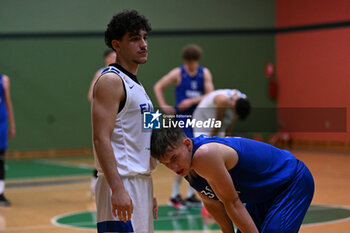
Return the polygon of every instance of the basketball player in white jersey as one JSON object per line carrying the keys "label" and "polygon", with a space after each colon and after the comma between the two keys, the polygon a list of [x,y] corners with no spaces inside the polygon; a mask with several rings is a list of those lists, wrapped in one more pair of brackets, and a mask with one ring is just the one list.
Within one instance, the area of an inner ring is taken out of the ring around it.
{"label": "basketball player in white jersey", "polygon": [[109,232],[120,232],[153,233],[153,217],[157,217],[157,205],[153,193],[151,173],[155,167],[156,163],[150,156],[150,131],[143,130],[142,123],[143,113],[153,111],[153,106],[143,87],[136,77],[139,65],[147,62],[147,36],[151,28],[147,18],[134,11],[124,11],[114,16],[108,25],[105,35],[105,41],[108,47],[116,51],[117,55],[116,63],[103,70],[101,75],[95,84],[93,92],[92,109],[93,142],[96,153],[95,161],[98,172],[98,180],[96,186],[97,224],[98,233]]}
{"label": "basketball player in white jersey", "polygon": [[196,119],[198,121],[206,121],[213,118],[217,121],[221,121],[222,123],[221,128],[193,128],[194,137],[198,137],[202,134],[205,134],[209,136],[229,136],[233,129],[236,121],[239,119],[243,120],[249,115],[250,111],[250,103],[247,98],[245,94],[236,89],[218,89],[208,94],[201,100],[193,114],[193,119]]}

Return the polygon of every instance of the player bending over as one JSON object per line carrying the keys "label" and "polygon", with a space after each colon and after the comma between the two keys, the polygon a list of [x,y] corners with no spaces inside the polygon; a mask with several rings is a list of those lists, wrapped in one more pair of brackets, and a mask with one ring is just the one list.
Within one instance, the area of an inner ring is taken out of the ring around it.
{"label": "player bending over", "polygon": [[[206,208],[217,222],[224,233],[234,232],[233,222],[238,228],[237,232],[252,233],[258,232],[263,233],[291,233],[298,232],[314,194],[314,183],[312,175],[303,162],[297,159],[288,151],[279,149],[268,144],[244,138],[226,137],[227,138],[202,136],[194,138],[188,138],[180,128],[164,128],[153,131],[151,142],[151,155],[179,175],[184,177],[198,192]],[[246,203],[245,207],[242,203]]]}

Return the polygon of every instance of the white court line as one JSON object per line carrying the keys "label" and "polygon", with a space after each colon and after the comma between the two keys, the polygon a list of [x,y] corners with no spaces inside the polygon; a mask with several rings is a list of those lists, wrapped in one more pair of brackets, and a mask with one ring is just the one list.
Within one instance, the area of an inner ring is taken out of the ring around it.
{"label": "white court line", "polygon": [[[70,215],[83,213],[90,212],[92,214],[94,214],[94,211],[87,211],[83,210],[85,211],[80,211],[74,212],[58,215],[54,217],[51,219],[51,223],[55,226],[67,228],[72,229],[76,228],[81,229],[87,230],[96,231],[96,229],[87,228],[83,227],[79,227],[75,226],[73,227],[69,225],[59,223],[56,221],[60,218],[62,218]],[[82,221],[81,223],[77,223],[80,224],[84,224]]]}

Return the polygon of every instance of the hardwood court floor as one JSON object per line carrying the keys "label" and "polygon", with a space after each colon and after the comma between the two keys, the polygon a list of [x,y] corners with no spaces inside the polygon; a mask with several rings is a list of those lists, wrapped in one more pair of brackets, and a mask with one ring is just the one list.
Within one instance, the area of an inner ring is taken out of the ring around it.
{"label": "hardwood court floor", "polygon": [[[66,213],[88,210],[94,210],[95,206],[89,195],[90,175],[76,175],[49,177],[35,177],[23,179],[10,179],[5,193],[9,199],[13,202],[13,206],[9,207],[0,207],[0,232],[19,233],[68,233],[72,232],[81,233],[85,233],[95,232],[95,230],[76,229],[54,226],[51,222],[53,217]],[[313,204],[324,204],[350,207],[350,171],[349,167],[350,163],[350,154],[318,152],[298,151],[294,151],[294,154],[303,161],[310,169],[313,174],[316,185],[316,192],[313,200]],[[171,189],[173,174],[168,170],[164,166],[160,165],[154,175],[154,188],[159,204],[166,204],[168,200]],[[337,233],[350,232],[350,220],[344,221],[311,226],[302,226],[300,233]],[[60,159],[60,163],[68,166],[73,165],[77,165],[84,167],[92,165],[92,158],[77,157],[77,159],[71,158],[64,158]],[[175,231],[178,232],[194,233],[201,232],[220,232],[218,231]]]}

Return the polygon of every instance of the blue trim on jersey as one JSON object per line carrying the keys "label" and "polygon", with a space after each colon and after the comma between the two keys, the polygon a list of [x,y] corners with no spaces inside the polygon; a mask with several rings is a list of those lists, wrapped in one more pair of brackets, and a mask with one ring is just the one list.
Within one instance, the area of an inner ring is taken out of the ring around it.
{"label": "blue trim on jersey", "polygon": [[117,233],[130,233],[134,232],[131,221],[127,221],[126,223],[122,221],[103,221],[105,222],[101,222],[97,223],[97,225],[98,233],[112,232]]}
{"label": "blue trim on jersey", "polygon": [[110,66],[102,70],[101,75],[107,72],[113,71],[117,73],[118,74],[120,74],[120,71],[117,69],[113,67]]}

